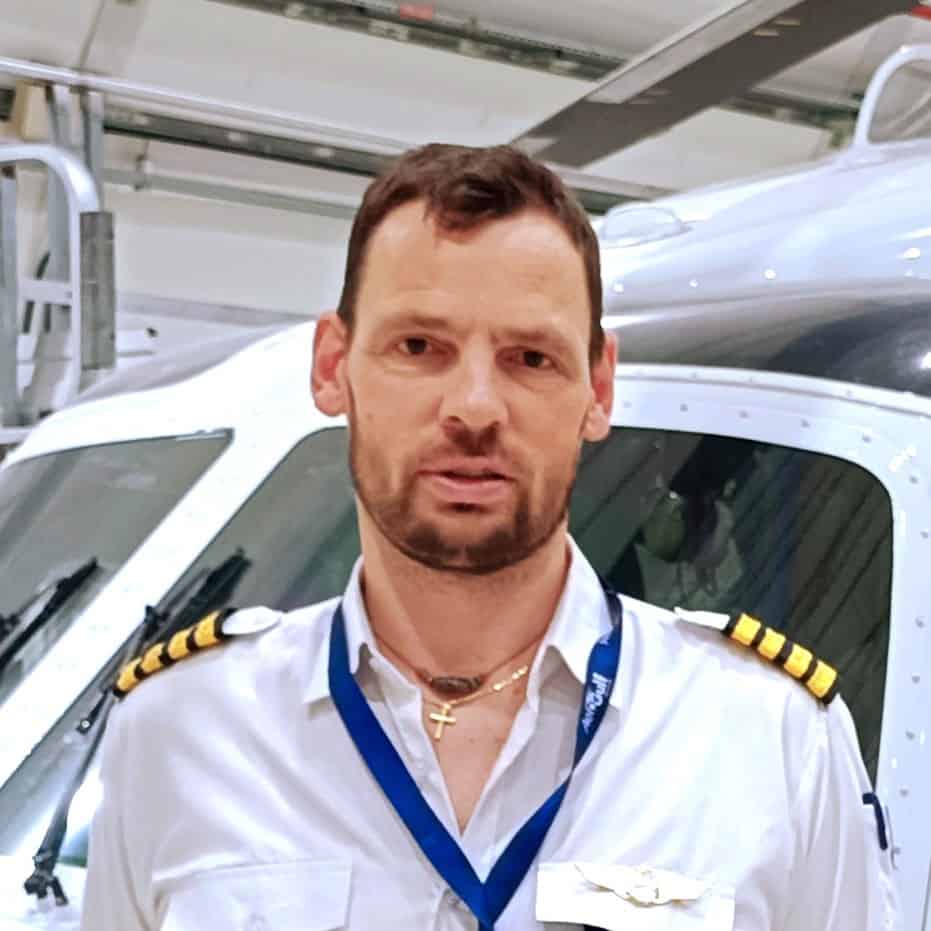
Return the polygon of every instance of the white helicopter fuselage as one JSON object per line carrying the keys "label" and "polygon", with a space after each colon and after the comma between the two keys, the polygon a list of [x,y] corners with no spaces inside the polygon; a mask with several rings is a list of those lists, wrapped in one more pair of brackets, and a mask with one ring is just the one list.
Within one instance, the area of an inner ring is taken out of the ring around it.
{"label": "white helicopter fuselage", "polygon": [[[834,155],[787,173],[782,171],[734,183],[721,184],[644,204],[619,206],[597,223],[603,248],[602,261],[606,313],[769,291],[778,292],[816,282],[832,287],[931,279],[931,61],[927,47],[905,48],[883,65],[867,92],[852,145]],[[883,115],[902,75],[918,70],[926,86],[904,127],[889,126]]]}
{"label": "white helicopter fuselage", "polygon": [[814,167],[733,187],[726,187],[657,201],[651,208],[664,207],[680,217],[687,229],[673,238],[636,245],[603,247],[603,276],[608,314],[659,304],[682,303],[769,288],[773,291],[802,286],[816,279],[827,284],[869,284],[896,279],[931,279],[931,213],[928,193],[931,189],[931,140],[877,147],[875,152],[846,151]]}

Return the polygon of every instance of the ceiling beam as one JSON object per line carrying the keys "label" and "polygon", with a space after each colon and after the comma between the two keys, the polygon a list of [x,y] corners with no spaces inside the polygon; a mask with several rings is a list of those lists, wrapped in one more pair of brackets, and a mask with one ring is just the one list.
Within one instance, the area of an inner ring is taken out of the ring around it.
{"label": "ceiling beam", "polygon": [[83,43],[74,67],[80,70],[86,70],[102,74],[123,75],[128,60],[134,49],[138,36],[146,17],[151,0],[99,0],[99,5],[90,29]]}
{"label": "ceiling beam", "polygon": [[[382,172],[411,145],[402,141],[311,121],[297,114],[255,108],[213,98],[143,84],[0,57],[0,76],[98,91],[105,95],[104,130],[151,141],[171,142],[289,162],[369,177]],[[628,200],[650,200],[671,192],[666,189],[621,181],[554,166],[590,213],[603,213],[612,206]]]}
{"label": "ceiling beam", "polygon": [[[348,139],[339,145],[249,130],[231,129],[223,124],[183,118],[119,107],[107,109],[104,125],[106,132],[154,142],[193,146],[211,151],[238,154],[369,178],[386,171],[405,148],[400,144],[395,152],[388,153],[368,147],[363,139],[355,145]],[[652,200],[673,193],[670,189],[597,176],[563,166],[551,165],[589,213],[598,215],[623,202]],[[166,189],[164,179],[155,179],[152,186]],[[243,197],[251,197],[248,191]]]}
{"label": "ceiling beam", "polygon": [[[593,82],[601,82],[630,63],[630,55],[615,49],[596,49],[503,28],[479,20],[437,11],[432,4],[413,4],[388,0],[211,0],[217,3],[288,18],[295,22],[325,26],[511,66]],[[747,90],[734,98],[720,103],[725,108],[791,123],[835,130],[843,125],[852,133],[860,101],[855,95],[830,95],[821,91],[801,92],[782,87],[777,83]]]}
{"label": "ceiling beam", "polygon": [[434,3],[414,4],[389,0],[212,0],[217,3],[285,17],[295,22],[331,27],[379,38],[402,42],[469,57],[577,78],[588,81],[598,80],[617,66],[617,58],[613,52],[553,41],[527,33],[501,29],[472,17],[454,15],[436,10]]}

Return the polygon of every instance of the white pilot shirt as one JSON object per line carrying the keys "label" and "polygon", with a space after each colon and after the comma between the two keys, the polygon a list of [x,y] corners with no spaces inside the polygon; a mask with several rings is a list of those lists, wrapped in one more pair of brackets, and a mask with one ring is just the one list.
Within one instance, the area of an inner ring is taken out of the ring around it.
{"label": "white pilot shirt", "polygon": [[[825,709],[794,679],[717,633],[683,623],[669,612],[625,597],[619,677],[601,727],[579,768],[534,865],[497,922],[496,931],[564,931],[585,926],[622,931],[876,931],[901,928],[888,855],[880,850],[874,811],[861,802],[869,787],[849,713],[839,698]],[[335,600],[285,614],[265,632],[239,637],[160,672],[138,686],[111,715],[103,749],[104,800],[92,827],[83,931],[331,931],[467,931],[478,923],[443,883],[384,796],[355,748],[328,693],[328,636]],[[375,713],[424,795],[483,880],[510,839],[568,773],[589,650],[611,622],[597,576],[573,542],[571,567],[560,603],[529,675],[526,699],[468,825],[461,833],[421,713],[421,693],[379,653],[364,610],[357,564],[345,593],[344,608],[351,667]],[[685,900],[658,905],[635,904],[639,886]]]}

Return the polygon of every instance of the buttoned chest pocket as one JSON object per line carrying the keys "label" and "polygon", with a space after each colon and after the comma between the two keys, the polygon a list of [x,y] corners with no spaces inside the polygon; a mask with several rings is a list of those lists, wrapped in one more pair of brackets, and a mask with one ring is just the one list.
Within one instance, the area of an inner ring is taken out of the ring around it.
{"label": "buttoned chest pocket", "polygon": [[351,867],[347,861],[326,860],[225,868],[202,873],[183,881],[169,893],[167,909],[160,931],[204,931],[208,929],[227,931],[331,931],[345,927],[348,919]]}
{"label": "buttoned chest pocket", "polygon": [[734,924],[734,892],[732,888],[687,877],[665,870],[609,864],[556,862],[541,864],[538,872],[536,918],[549,931],[570,931],[581,927],[589,931],[732,931]]}

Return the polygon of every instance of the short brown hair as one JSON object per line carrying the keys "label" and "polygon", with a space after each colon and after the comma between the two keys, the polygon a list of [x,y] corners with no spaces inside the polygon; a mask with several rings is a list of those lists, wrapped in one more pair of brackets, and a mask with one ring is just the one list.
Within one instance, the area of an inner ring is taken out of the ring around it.
{"label": "short brown hair", "polygon": [[337,313],[351,334],[367,245],[378,226],[390,212],[411,201],[424,200],[426,212],[442,231],[455,232],[474,229],[494,220],[512,216],[526,209],[538,209],[548,214],[561,225],[583,258],[591,311],[589,355],[592,365],[600,356],[605,341],[601,323],[602,291],[598,242],[585,211],[556,174],[521,151],[511,146],[477,147],[431,143],[406,153],[368,187],[352,227],[349,241],[344,283]]}

